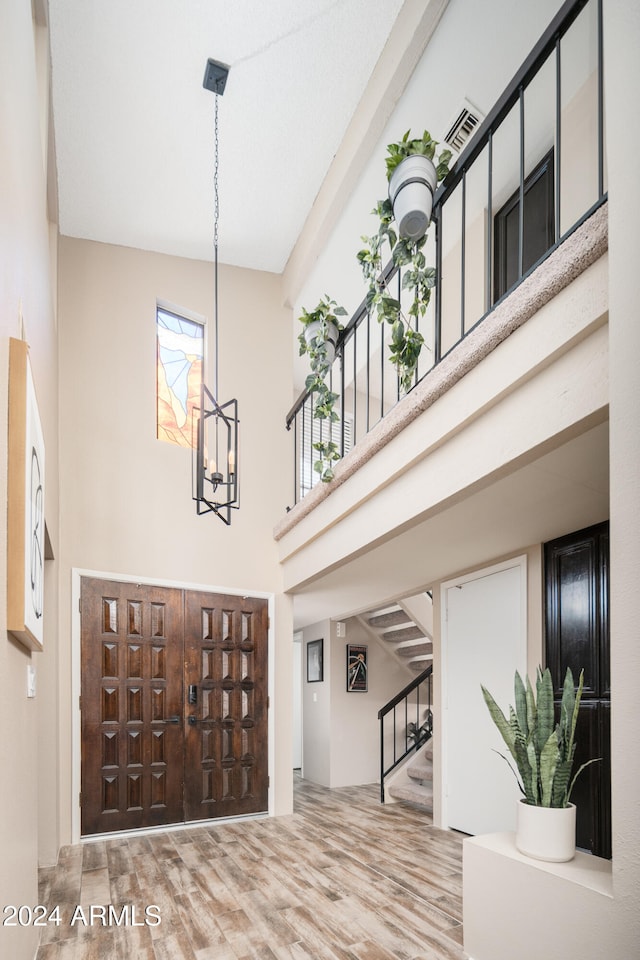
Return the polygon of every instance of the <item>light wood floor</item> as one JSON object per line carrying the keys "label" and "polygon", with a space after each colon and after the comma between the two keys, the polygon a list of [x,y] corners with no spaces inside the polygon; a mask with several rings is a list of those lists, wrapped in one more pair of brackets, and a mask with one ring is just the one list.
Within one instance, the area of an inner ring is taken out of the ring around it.
{"label": "light wood floor", "polygon": [[[290,816],[91,843],[64,848],[57,866],[41,870],[41,904],[60,907],[61,924],[45,927],[36,960],[317,960],[462,960],[462,835],[437,830],[421,810],[404,804],[380,805],[376,785],[329,790],[295,778],[295,813]],[[127,904],[129,926],[84,925],[81,917],[71,926],[75,906],[82,905],[88,922],[90,905],[114,905],[116,917]],[[145,906],[158,905],[162,922],[155,926],[144,925]]]}

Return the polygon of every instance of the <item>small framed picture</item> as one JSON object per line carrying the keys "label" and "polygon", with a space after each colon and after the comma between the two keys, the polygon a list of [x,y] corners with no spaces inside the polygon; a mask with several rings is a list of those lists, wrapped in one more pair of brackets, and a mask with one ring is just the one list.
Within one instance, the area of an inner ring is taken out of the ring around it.
{"label": "small framed picture", "polygon": [[307,682],[323,682],[323,638],[307,643]]}
{"label": "small framed picture", "polygon": [[368,688],[367,659],[367,645],[347,644],[346,686],[347,692],[367,692]]}

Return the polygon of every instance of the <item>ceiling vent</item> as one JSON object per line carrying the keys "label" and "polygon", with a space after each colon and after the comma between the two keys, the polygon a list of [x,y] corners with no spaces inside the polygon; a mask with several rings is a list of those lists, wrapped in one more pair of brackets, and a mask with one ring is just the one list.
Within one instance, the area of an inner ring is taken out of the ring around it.
{"label": "ceiling vent", "polygon": [[441,140],[459,154],[465,146],[484,118],[484,115],[468,101],[465,99],[453,122],[450,125],[448,131]]}

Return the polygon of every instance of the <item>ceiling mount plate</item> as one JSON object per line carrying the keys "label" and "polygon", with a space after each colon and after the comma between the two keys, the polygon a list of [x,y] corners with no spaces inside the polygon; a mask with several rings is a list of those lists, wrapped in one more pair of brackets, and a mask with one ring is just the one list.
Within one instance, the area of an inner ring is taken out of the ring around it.
{"label": "ceiling mount plate", "polygon": [[229,71],[229,66],[209,58],[207,62],[203,83],[203,87],[221,96],[224,92]]}

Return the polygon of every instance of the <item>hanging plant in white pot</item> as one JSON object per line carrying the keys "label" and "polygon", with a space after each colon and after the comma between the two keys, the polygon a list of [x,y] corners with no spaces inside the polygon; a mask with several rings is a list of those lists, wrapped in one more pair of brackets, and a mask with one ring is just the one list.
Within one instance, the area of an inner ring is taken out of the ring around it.
{"label": "hanging plant in white pot", "polygon": [[303,326],[298,336],[300,356],[308,353],[312,372],[306,377],[305,388],[316,396],[313,411],[313,418],[327,422],[327,435],[312,443],[317,456],[313,466],[323,482],[330,482],[334,478],[333,465],[340,457],[337,443],[332,440],[331,425],[340,419],[334,408],[339,396],[331,390],[327,381],[331,367],[335,357],[335,350],[340,331],[344,328],[337,317],[346,316],[346,310],[326,295],[318,303],[315,309],[309,313],[303,306],[299,319]]}
{"label": "hanging plant in white pot", "polygon": [[[425,315],[436,276],[435,269],[427,266],[423,251],[435,185],[447,175],[452,154],[449,150],[441,150],[435,166],[433,161],[437,144],[426,130],[421,139],[411,139],[409,130],[400,142],[388,145],[387,174],[390,178],[405,160],[415,158],[420,166],[425,164],[434,170],[428,181],[429,206],[419,228],[414,221],[406,228],[404,213],[397,229],[394,223],[394,206],[389,198],[378,203],[374,211],[380,222],[378,233],[371,237],[362,237],[367,246],[357,254],[368,289],[366,298],[367,309],[375,312],[379,322],[385,321],[391,325],[390,359],[396,368],[401,389],[407,393],[414,383],[420,352],[425,339],[418,329],[419,319]],[[325,295],[313,311],[303,310],[299,319],[304,328],[299,335],[300,355],[309,354],[312,371],[305,383],[306,389],[316,393],[313,418],[328,421],[328,436],[312,443],[317,455],[313,468],[325,483],[334,478],[333,466],[340,456],[337,444],[331,438],[331,424],[339,419],[334,407],[339,397],[330,390],[327,381],[341,327],[338,317],[346,315],[346,311]],[[382,255],[386,243],[395,267],[404,267],[403,287],[413,290],[413,302],[405,314],[399,300],[391,295],[384,273]],[[409,196],[405,191],[404,173],[394,180],[394,194]],[[407,177],[415,186],[424,177],[416,175]]]}
{"label": "hanging plant in white pot", "polygon": [[564,682],[559,724],[554,724],[554,702],[552,678],[548,668],[543,672],[538,668],[535,695],[528,677],[525,686],[517,670],[515,674],[515,707],[509,706],[509,720],[483,685],[482,692],[491,716],[504,740],[517,767],[517,774],[507,757],[501,754],[515,774],[524,797],[518,805],[516,845],[520,852],[533,858],[553,862],[570,861],[575,854],[575,805],[570,803],[570,795],[577,776],[595,759],[589,760],[571,777],[576,748],[575,733],[584,680],[584,670],[580,674],[577,692],[571,670],[567,669]]}
{"label": "hanging plant in white pot", "polygon": [[[387,146],[386,168],[390,183],[389,198],[379,202],[372,212],[378,216],[380,223],[377,234],[361,237],[366,245],[357,255],[368,289],[366,297],[367,309],[374,312],[379,322],[388,322],[391,326],[390,359],[397,371],[401,390],[406,393],[413,386],[424,337],[418,328],[420,319],[425,315],[436,280],[436,269],[427,265],[423,250],[432,209],[433,192],[437,183],[447,175],[452,154],[449,150],[441,150],[435,166],[434,160],[437,144],[426,130],[421,139],[411,139],[409,130],[401,140]],[[400,300],[391,293],[384,273],[383,253],[387,244],[393,265],[405,268],[401,287],[413,291],[413,302],[404,312]]]}
{"label": "hanging plant in white pot", "polygon": [[387,150],[389,155],[386,159],[387,176],[389,181],[389,196],[399,236],[415,242],[425,235],[430,222],[434,194],[437,184],[447,175],[452,154],[449,149],[441,150],[437,159],[435,155],[438,144],[425,129],[422,138],[411,138],[409,129],[400,141],[388,145]]}

